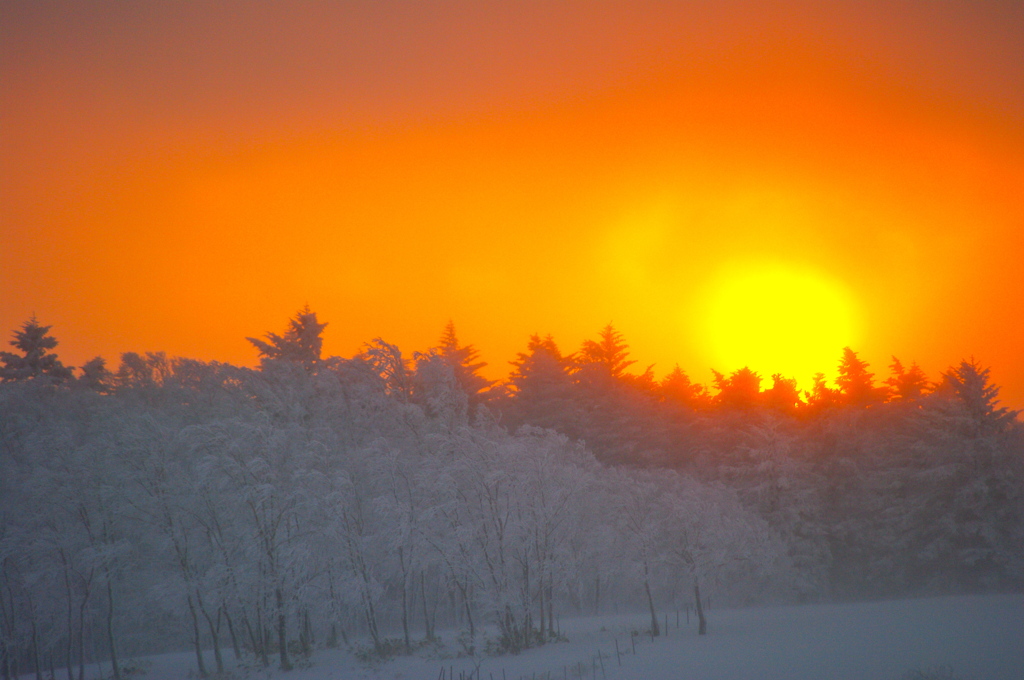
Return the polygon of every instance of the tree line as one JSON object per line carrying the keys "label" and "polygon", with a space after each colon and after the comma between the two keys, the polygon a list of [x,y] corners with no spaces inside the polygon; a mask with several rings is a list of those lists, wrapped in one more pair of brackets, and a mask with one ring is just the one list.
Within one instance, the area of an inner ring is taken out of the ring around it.
{"label": "tree line", "polygon": [[127,352],[113,371],[98,357],[74,371],[60,363],[49,328],[32,319],[13,335],[14,352],[0,352],[0,656],[5,680],[25,671],[84,677],[85,664],[103,661],[118,680],[125,656],[192,647],[199,676],[223,673],[227,657],[290,669],[319,646],[347,645],[377,657],[436,643],[440,628],[459,628],[464,652],[512,652],[556,639],[558,615],[635,608],[648,612],[651,634],[659,634],[657,613],[712,593],[718,602],[749,603],[1020,589],[1024,583],[1024,433],[1015,413],[1001,407],[987,368],[964,360],[930,383],[919,367],[894,360],[891,377],[880,385],[854,351],[844,349],[835,388],[820,377],[808,393],[776,374],[767,390],[750,369],[715,375],[714,392],[692,382],[678,367],[658,382],[651,371],[631,372],[628,346],[611,325],[572,355],[563,355],[551,337],[534,336],[501,385],[482,378],[478,351],[461,343],[450,323],[436,347],[410,356],[378,337],[351,358],[322,356],[323,323],[307,307],[290,320],[285,331],[249,339],[260,356],[259,368]]}

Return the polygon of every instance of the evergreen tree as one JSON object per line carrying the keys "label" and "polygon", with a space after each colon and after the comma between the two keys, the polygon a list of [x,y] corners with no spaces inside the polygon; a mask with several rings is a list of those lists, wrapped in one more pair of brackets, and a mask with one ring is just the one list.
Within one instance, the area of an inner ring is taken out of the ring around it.
{"label": "evergreen tree", "polygon": [[912,401],[920,398],[927,393],[929,385],[927,377],[915,361],[908,370],[902,364],[899,359],[893,356],[893,363],[889,366],[893,374],[885,382],[889,389],[889,401]]}
{"label": "evergreen tree", "polygon": [[106,368],[106,362],[102,357],[97,356],[81,366],[81,374],[77,380],[77,384],[82,387],[101,393],[107,393],[110,389],[113,376],[110,371]]}
{"label": "evergreen tree", "polygon": [[868,364],[858,358],[857,353],[845,346],[839,366],[839,374],[836,381],[842,402],[848,405],[862,407],[881,401],[883,397],[883,391],[873,385],[874,374],[868,371]]}
{"label": "evergreen tree", "polygon": [[555,386],[560,389],[569,384],[567,363],[551,335],[541,338],[537,333],[530,337],[527,347],[527,352],[518,352],[516,361],[510,362],[514,368],[509,380],[514,391],[518,394],[528,393],[532,391],[546,391],[547,386]]}
{"label": "evergreen tree", "polygon": [[573,420],[573,385],[569,373],[570,363],[564,358],[551,335],[542,338],[535,333],[529,340],[526,352],[518,353],[516,361],[511,362],[513,369],[508,382],[511,389],[508,412],[513,425],[529,424],[537,426],[572,431],[573,427],[567,421]]}
{"label": "evergreen tree", "polygon": [[48,334],[51,326],[41,326],[34,316],[22,325],[22,329],[14,332],[14,339],[8,343],[17,349],[22,353],[0,352],[0,381],[8,382],[42,378],[57,384],[73,379],[72,367],[65,367],[59,360],[56,354],[48,352],[58,346],[58,341]]}
{"label": "evergreen tree", "polygon": [[973,358],[969,361],[963,359],[958,366],[952,367],[942,375],[943,380],[942,389],[955,396],[965,409],[970,422],[971,434],[986,432],[997,432],[1003,430],[1014,421],[1018,412],[1002,407],[997,408],[999,388],[989,382],[990,369],[982,368]]}
{"label": "evergreen tree", "polygon": [[829,387],[824,373],[819,372],[813,376],[813,386],[811,391],[806,393],[808,407],[814,411],[818,411],[840,405],[841,399],[839,390]]}
{"label": "evergreen tree", "polygon": [[621,334],[610,323],[601,330],[598,341],[588,340],[584,342],[576,358],[577,365],[583,370],[597,368],[612,378],[622,378],[626,369],[636,361],[628,359],[628,344],[624,342]]}
{"label": "evergreen tree", "polygon": [[328,323],[320,323],[315,312],[311,312],[308,304],[296,314],[295,318],[291,319],[283,337],[269,331],[265,336],[266,341],[251,337],[247,338],[259,351],[261,363],[280,360],[299,362],[308,372],[313,372],[321,365],[322,333]]}
{"label": "evergreen tree", "polygon": [[763,393],[762,400],[767,407],[786,413],[793,413],[803,403],[796,385],[796,380],[791,378],[784,378],[780,373],[772,374],[773,386]]}
{"label": "evergreen tree", "polygon": [[658,392],[664,401],[686,405],[691,408],[702,408],[707,406],[710,399],[703,385],[692,382],[688,375],[677,364],[658,385]]}
{"label": "evergreen tree", "polygon": [[744,367],[731,374],[728,378],[723,374],[713,370],[715,387],[719,390],[716,400],[720,406],[730,409],[749,409],[759,405],[761,398],[760,389],[761,377],[748,367]]}
{"label": "evergreen tree", "polygon": [[488,380],[479,374],[480,369],[487,366],[486,362],[478,361],[479,353],[472,345],[460,346],[453,321],[449,320],[442,335],[438,346],[431,351],[433,355],[441,357],[452,369],[459,385],[469,398],[471,406],[482,401],[484,391],[492,385],[492,381]]}

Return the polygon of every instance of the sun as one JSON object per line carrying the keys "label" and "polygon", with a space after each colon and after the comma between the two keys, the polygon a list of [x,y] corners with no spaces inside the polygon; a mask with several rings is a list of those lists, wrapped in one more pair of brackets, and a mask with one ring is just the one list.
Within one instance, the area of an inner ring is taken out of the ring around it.
{"label": "sun", "polygon": [[854,345],[856,340],[855,305],[852,297],[843,285],[814,270],[783,264],[747,265],[724,270],[713,285],[707,298],[704,328],[707,343],[719,371],[730,372],[747,365],[766,379],[762,387],[769,387],[771,374],[780,373],[785,377],[796,378],[801,389],[810,389],[813,375],[818,372],[833,376],[843,347]]}

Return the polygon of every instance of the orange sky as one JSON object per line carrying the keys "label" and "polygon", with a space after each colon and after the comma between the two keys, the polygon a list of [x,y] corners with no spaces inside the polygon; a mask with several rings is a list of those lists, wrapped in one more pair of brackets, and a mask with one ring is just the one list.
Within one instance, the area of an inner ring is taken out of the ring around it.
{"label": "orange sky", "polygon": [[492,3],[217,4],[13,3],[0,12],[0,331],[6,335],[33,313],[53,328],[66,363],[141,350],[251,364],[256,354],[243,338],[277,330],[307,301],[328,323],[325,349],[347,356],[378,335],[410,352],[433,345],[449,317],[500,377],[532,332],[551,333],[567,352],[612,320],[630,342],[636,360],[662,375],[677,361],[697,380],[708,381],[711,367],[730,372],[701,326],[716,280],[765,264],[811,273],[848,291],[856,321],[852,344],[883,378],[891,355],[919,363],[931,376],[969,354],[990,366],[1008,404],[1024,408],[1024,48],[1024,10],[1010,3]]}

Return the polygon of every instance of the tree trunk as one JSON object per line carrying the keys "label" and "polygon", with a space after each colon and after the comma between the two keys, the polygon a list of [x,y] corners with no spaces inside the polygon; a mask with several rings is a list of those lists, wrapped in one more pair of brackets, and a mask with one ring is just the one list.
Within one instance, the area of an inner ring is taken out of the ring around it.
{"label": "tree trunk", "polygon": [[469,599],[467,596],[464,600],[465,611],[467,616],[470,636],[471,640],[475,638],[475,628]]}
{"label": "tree trunk", "polygon": [[553,571],[549,576],[549,580],[546,599],[548,608],[548,630],[550,636],[555,637],[558,635],[558,631],[556,631],[553,610]]}
{"label": "tree trunk", "polygon": [[368,630],[371,636],[374,646],[375,651],[379,653],[383,650],[380,638],[377,625],[375,609],[368,593],[364,593],[364,614]]}
{"label": "tree trunk", "polygon": [[73,643],[74,637],[73,614],[73,599],[67,566],[65,564],[65,582],[67,593],[67,641],[65,653],[66,671],[68,680],[73,680]]}
{"label": "tree trunk", "polygon": [[269,667],[269,659],[266,641],[264,633],[264,628],[262,610],[257,600],[256,617],[256,629],[250,631],[250,635],[253,640],[254,650],[259,656],[262,664],[264,668]]}
{"label": "tree trunk", "polygon": [[544,587],[543,576],[539,582],[538,590],[539,610],[539,631],[541,639],[544,639],[545,635],[545,616],[546,612],[545,605],[545,585]]}
{"label": "tree trunk", "polygon": [[699,635],[705,635],[707,631],[707,623],[704,614],[699,588],[699,584],[695,580],[694,589],[696,606],[696,610],[698,617],[698,631]]}
{"label": "tree trunk", "polygon": [[216,666],[218,676],[224,675],[224,666],[219,641],[220,611],[218,609],[215,626],[213,618],[209,613],[204,605],[201,596],[197,593],[197,599],[201,611],[208,625],[213,645]]}
{"label": "tree trunk", "polygon": [[311,654],[312,648],[314,641],[313,631],[310,620],[309,610],[305,609],[303,612],[303,617],[301,641],[303,655],[308,658]]}
{"label": "tree trunk", "polygon": [[644,565],[644,586],[649,608],[651,619],[651,631],[652,637],[656,637],[660,635],[660,631],[656,613],[653,603],[653,599],[649,585],[648,570],[648,566],[645,560]]}
{"label": "tree trunk", "polygon": [[278,586],[275,592],[278,615],[278,633],[279,645],[280,665],[281,671],[288,671],[292,670],[292,666],[290,662],[288,654],[286,628],[286,618],[284,610],[284,602],[282,589]]}
{"label": "tree trunk", "polygon": [[655,609],[653,603],[653,599],[649,585],[649,581],[645,578],[644,585],[646,596],[648,603],[651,620],[651,627],[650,627],[652,636],[656,637],[660,635],[660,630]]}
{"label": "tree trunk", "polygon": [[42,670],[40,665],[38,643],[37,626],[34,614],[34,611],[33,614],[31,623],[32,635],[32,651],[36,680],[42,680]]}
{"label": "tree trunk", "polygon": [[421,595],[423,604],[423,608],[425,632],[425,638],[428,642],[433,640],[433,631],[428,611],[427,600],[427,593],[425,583],[425,573],[421,572]]}
{"label": "tree trunk", "polygon": [[403,630],[405,652],[410,654],[411,648],[409,629],[408,600],[408,579],[404,556],[403,546],[399,546],[398,552],[402,574],[402,605],[401,618]]}
{"label": "tree trunk", "polygon": [[232,645],[233,654],[236,662],[241,658],[241,652],[238,640],[233,626],[233,622],[225,605],[223,609],[224,616],[227,624]]}
{"label": "tree trunk", "polygon": [[110,655],[112,667],[112,674],[113,680],[121,680],[119,664],[117,655],[113,628],[114,610],[114,603],[110,578],[108,572],[107,577],[108,610],[107,613],[107,634],[110,651]]}
{"label": "tree trunk", "polygon": [[200,678],[207,678],[207,673],[203,657],[200,638],[200,629],[193,599],[190,593],[187,597],[187,601],[193,625],[193,635],[194,651],[196,656],[198,673]]}
{"label": "tree trunk", "polygon": [[79,667],[78,680],[85,680],[85,656],[84,652],[85,648],[84,635],[85,630],[84,625],[84,611],[88,600],[87,596],[83,598],[82,603],[79,609]]}

